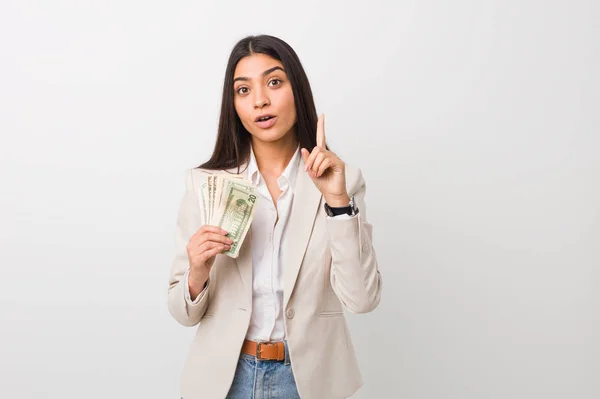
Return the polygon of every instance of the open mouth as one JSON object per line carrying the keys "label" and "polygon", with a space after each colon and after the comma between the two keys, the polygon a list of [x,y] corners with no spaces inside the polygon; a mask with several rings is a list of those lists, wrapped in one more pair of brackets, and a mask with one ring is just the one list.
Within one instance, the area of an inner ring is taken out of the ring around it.
{"label": "open mouth", "polygon": [[259,122],[263,122],[271,119],[275,117],[272,115],[264,115],[259,117],[254,121]]}
{"label": "open mouth", "polygon": [[255,122],[258,127],[262,129],[268,129],[274,126],[277,120],[277,117],[273,115],[262,115],[255,119]]}

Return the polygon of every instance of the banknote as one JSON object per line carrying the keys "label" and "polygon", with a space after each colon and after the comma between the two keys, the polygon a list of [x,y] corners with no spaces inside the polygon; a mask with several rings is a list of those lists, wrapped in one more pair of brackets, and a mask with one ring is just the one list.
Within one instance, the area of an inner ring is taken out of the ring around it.
{"label": "banknote", "polygon": [[220,205],[213,217],[212,224],[221,228],[228,232],[228,237],[233,240],[230,249],[221,253],[234,258],[238,258],[239,251],[250,227],[255,212],[258,199],[256,188],[241,181],[227,180],[224,185]]}
{"label": "banknote", "polygon": [[207,208],[206,204],[208,203],[208,193],[207,188],[208,182],[206,178],[201,184],[198,195],[199,195],[199,199],[202,206],[201,205],[201,210],[200,214],[202,221],[201,219],[201,224],[203,225],[208,224],[209,218],[208,220]]}
{"label": "banknote", "polygon": [[252,184],[241,175],[229,174],[207,174],[199,189],[199,199],[202,205],[201,216],[203,224],[217,226],[227,231],[229,237],[234,241],[229,250],[221,253],[236,259],[252,222],[258,199],[257,190]]}

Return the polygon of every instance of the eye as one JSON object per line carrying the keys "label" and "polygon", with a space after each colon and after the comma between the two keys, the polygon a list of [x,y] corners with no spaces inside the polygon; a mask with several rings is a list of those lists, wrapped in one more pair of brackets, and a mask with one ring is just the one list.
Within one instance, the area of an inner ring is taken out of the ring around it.
{"label": "eye", "polygon": [[[281,84],[282,82],[282,80],[277,78],[273,78],[275,79],[271,79],[268,84],[272,86],[277,86]],[[274,82],[278,83],[274,85],[270,84],[272,83]]]}
{"label": "eye", "polygon": [[244,86],[240,87],[235,91],[239,94],[242,95],[243,95],[247,93],[248,92],[248,88]]}

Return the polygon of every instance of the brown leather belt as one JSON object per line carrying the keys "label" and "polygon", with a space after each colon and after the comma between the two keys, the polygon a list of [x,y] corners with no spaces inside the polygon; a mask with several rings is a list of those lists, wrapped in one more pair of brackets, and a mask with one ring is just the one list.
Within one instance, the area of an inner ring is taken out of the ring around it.
{"label": "brown leather belt", "polygon": [[263,360],[276,360],[281,361],[285,360],[285,346],[284,342],[256,342],[248,340],[244,340],[241,352],[249,355],[254,356],[258,359]]}

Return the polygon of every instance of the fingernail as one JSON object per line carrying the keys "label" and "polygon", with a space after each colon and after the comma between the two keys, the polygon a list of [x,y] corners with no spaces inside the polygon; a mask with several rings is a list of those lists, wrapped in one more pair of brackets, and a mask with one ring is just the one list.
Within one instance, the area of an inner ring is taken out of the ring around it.
{"label": "fingernail", "polygon": [[226,230],[222,229],[221,230],[222,234],[227,235],[225,234],[229,234],[228,233]]}

